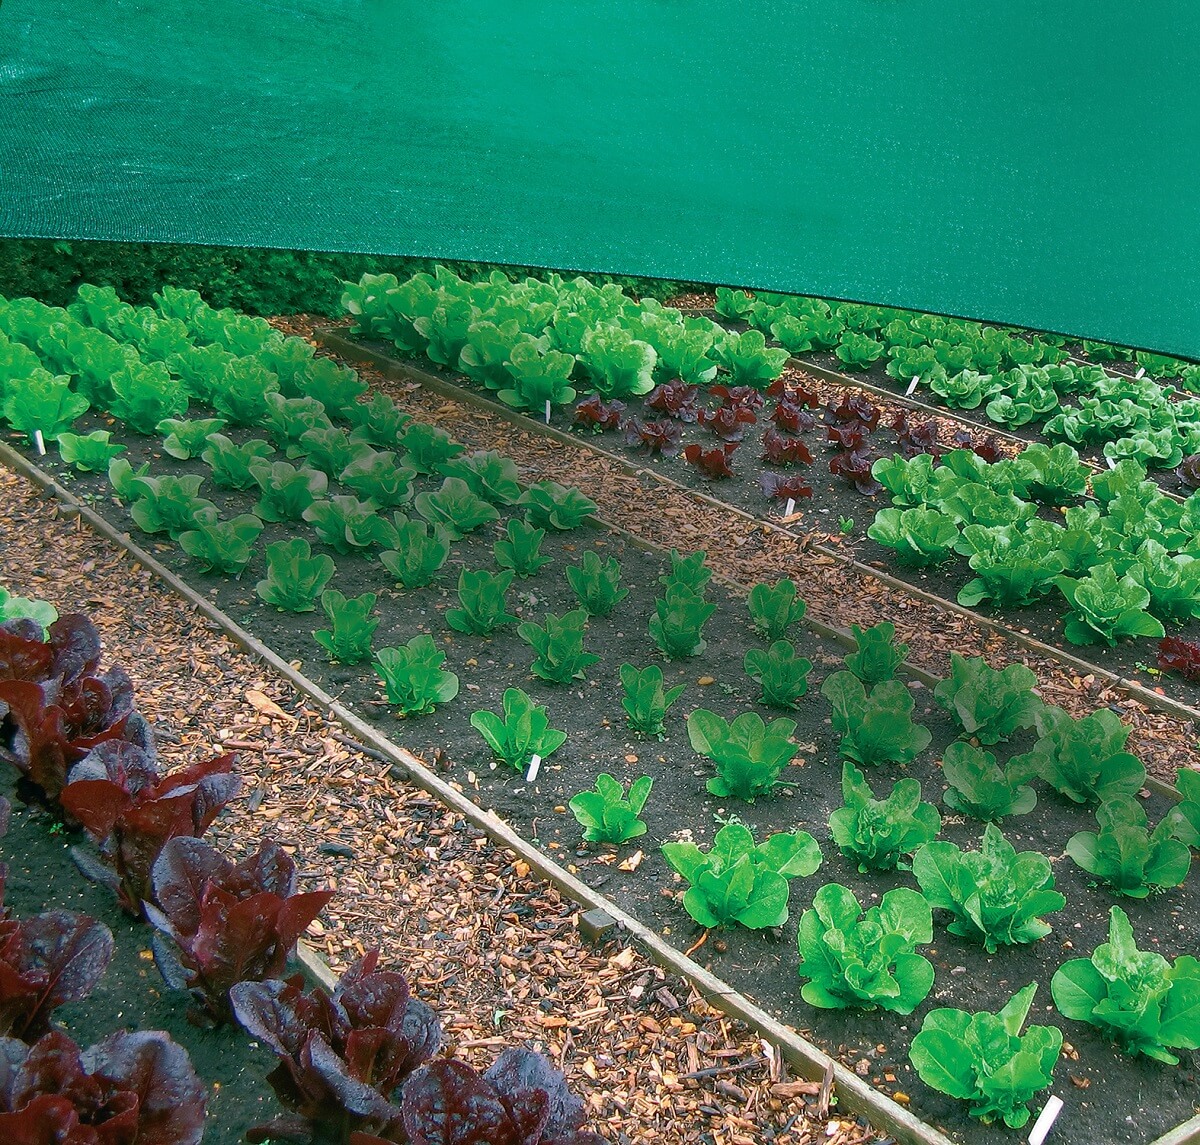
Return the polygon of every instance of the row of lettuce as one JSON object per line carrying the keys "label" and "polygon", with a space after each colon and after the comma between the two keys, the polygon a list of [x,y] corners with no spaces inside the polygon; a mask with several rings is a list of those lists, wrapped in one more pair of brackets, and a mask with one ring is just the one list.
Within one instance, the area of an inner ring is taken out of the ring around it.
{"label": "row of lettuce", "polygon": [[[280,1066],[268,1079],[289,1114],[253,1131],[252,1138],[354,1140],[360,1145],[464,1145],[484,1132],[503,1132],[538,1145],[601,1145],[602,1139],[582,1128],[586,1110],[545,1058],[525,1048],[510,1048],[482,1075],[460,1060],[440,1055],[444,1038],[438,1016],[412,993],[403,974],[379,968],[378,951],[371,951],[348,968],[332,991],[307,987],[302,976],[283,977],[297,940],[333,896],[333,891],[298,892],[295,863],[281,845],[266,838],[255,853],[234,863],[201,838],[241,787],[231,754],[163,774],[150,727],[134,706],[132,683],[119,666],[100,672],[101,646],[94,626],[82,613],[55,618],[50,606],[4,594],[0,616],[0,757],[14,765],[37,798],[69,824],[79,824],[98,845],[98,854],[74,849],[82,872],[112,888],[124,910],[154,926],[154,957],[168,987],[190,993],[197,1024],[237,1023],[280,1058]],[[51,1019],[58,1007],[87,999],[103,976],[115,949],[110,928],[88,916],[53,909],[22,920],[0,913],[0,1042],[7,1070],[0,1100],[0,1133],[7,1142],[155,1141],[156,1145],[194,1145],[204,1136],[207,1093],[184,1050],[162,1031],[117,1031],[83,1052]],[[0,834],[7,825],[11,807],[0,799]]]}

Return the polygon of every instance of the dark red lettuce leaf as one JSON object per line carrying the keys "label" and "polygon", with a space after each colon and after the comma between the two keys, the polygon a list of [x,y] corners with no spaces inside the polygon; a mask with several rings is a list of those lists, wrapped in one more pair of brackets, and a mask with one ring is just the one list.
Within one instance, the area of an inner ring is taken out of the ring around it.
{"label": "dark red lettuce leaf", "polygon": [[625,443],[650,455],[673,456],[679,452],[682,435],[682,427],[679,422],[666,419],[655,421],[643,421],[631,415],[624,423]]}
{"label": "dark red lettuce leaf", "polygon": [[789,499],[798,500],[802,498],[812,498],[813,490],[803,475],[797,474],[785,476],[767,471],[760,476],[760,485],[764,493],[768,498],[785,500]]}
{"label": "dark red lettuce leaf", "polygon": [[1200,488],[1200,453],[1195,453],[1185,457],[1175,469],[1175,473],[1180,482],[1184,487],[1194,490]]}
{"label": "dark red lettuce leaf", "polygon": [[730,386],[723,384],[717,384],[709,387],[709,393],[719,399],[723,407],[747,409],[751,411],[758,411],[763,407],[765,398],[763,392],[750,385]]}
{"label": "dark red lettuce leaf", "polygon": [[779,429],[795,433],[811,431],[815,427],[816,421],[815,417],[811,411],[798,402],[794,402],[786,398],[781,398],[771,413],[771,419]]}
{"label": "dark red lettuce leaf", "polygon": [[61,802],[99,844],[102,857],[114,868],[118,884],[118,897],[123,908],[134,916],[142,915],[142,903],[151,898],[150,871],[167,841],[178,836],[201,837],[224,806],[236,796],[242,781],[231,772],[236,756],[227,754],[159,778],[151,749],[127,743],[104,743],[70,772],[70,782],[62,789]]}
{"label": "dark red lettuce leaf", "polygon": [[649,408],[665,414],[676,420],[687,423],[694,423],[697,419],[697,401],[700,387],[677,380],[661,384],[653,389],[646,397],[645,404]]}
{"label": "dark red lettuce leaf", "polygon": [[912,422],[902,413],[896,418],[900,424],[894,426],[897,432],[898,453],[906,459],[910,459],[921,454],[930,454],[936,462],[940,455],[937,442],[937,428],[933,422]]}
{"label": "dark red lettuce leaf", "polygon": [[1178,675],[1192,683],[1200,683],[1200,643],[1188,641],[1176,636],[1167,636],[1159,642],[1157,657],[1158,667],[1161,671]]}
{"label": "dark red lettuce leaf", "polygon": [[882,487],[873,477],[871,471],[873,460],[872,455],[864,450],[845,450],[834,454],[830,460],[829,466],[831,474],[841,477],[864,495],[873,496],[880,492]]}
{"label": "dark red lettuce leaf", "polygon": [[855,451],[862,447],[867,432],[862,423],[852,422],[827,427],[827,440],[841,450],[846,451]]}
{"label": "dark red lettuce leaf", "polygon": [[626,408],[625,403],[615,400],[605,403],[597,394],[579,401],[574,408],[573,425],[596,432],[616,430],[619,426],[622,414]]}
{"label": "dark red lettuce leaf", "polygon": [[993,464],[1005,458],[1005,452],[1003,444],[995,434],[989,433],[977,437],[973,436],[969,447],[983,460]]}
{"label": "dark red lettuce leaf", "polygon": [[61,1005],[86,998],[102,976],[113,954],[113,936],[105,925],[85,915],[55,909],[26,919],[0,921],[0,1034],[32,1042],[48,1031],[51,1012]]}
{"label": "dark red lettuce leaf", "polygon": [[867,433],[871,431],[880,423],[881,411],[862,394],[845,393],[838,399],[832,399],[825,404],[825,422],[831,425],[857,423],[862,425]]}
{"label": "dark red lettuce leaf", "polygon": [[[263,841],[256,853],[234,865],[199,838],[177,837],[167,841],[152,868],[151,881],[155,903],[145,903],[145,913],[158,932],[154,946],[157,962],[169,986],[188,988],[210,1018],[219,1023],[231,1020],[228,991],[238,981],[257,981],[281,976],[299,937],[333,896],[332,890],[297,894],[295,863],[274,840]],[[172,941],[174,950],[161,940],[164,935]]]}
{"label": "dark red lettuce leaf", "polygon": [[737,447],[736,443],[731,442],[707,450],[699,444],[688,445],[683,452],[684,459],[699,470],[701,474],[710,479],[730,478],[734,476],[730,463],[733,454]]}
{"label": "dark red lettuce leaf", "polygon": [[768,428],[763,435],[762,443],[763,449],[762,460],[774,465],[785,466],[802,464],[806,465],[811,464],[813,460],[810,450],[802,439],[787,436],[772,428]]}
{"label": "dark red lettuce leaf", "polygon": [[754,410],[747,405],[720,406],[714,410],[699,409],[697,419],[699,424],[708,430],[715,436],[727,442],[736,442],[743,438],[746,426],[754,424],[756,420]]}

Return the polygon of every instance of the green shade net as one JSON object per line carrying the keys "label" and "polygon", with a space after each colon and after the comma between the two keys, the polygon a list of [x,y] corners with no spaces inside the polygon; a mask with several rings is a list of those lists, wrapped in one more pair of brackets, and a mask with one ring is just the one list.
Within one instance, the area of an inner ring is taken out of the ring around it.
{"label": "green shade net", "polygon": [[166,241],[433,256],[726,283],[896,305],[1037,327],[1200,357],[1200,7],[1190,0],[1133,5],[1076,0],[949,4],[942,0],[817,0],[708,2],[693,0],[433,0],[7,0],[0,9],[0,235]]}

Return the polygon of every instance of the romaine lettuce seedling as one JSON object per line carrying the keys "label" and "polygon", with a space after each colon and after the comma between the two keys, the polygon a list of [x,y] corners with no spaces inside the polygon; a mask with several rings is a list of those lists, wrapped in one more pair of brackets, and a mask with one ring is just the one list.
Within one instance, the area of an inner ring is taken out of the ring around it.
{"label": "romaine lettuce seedling", "polygon": [[149,363],[129,361],[109,380],[114,394],[109,411],[124,422],[134,432],[149,436],[154,434],[160,421],[179,417],[187,410],[188,400],[186,389],[178,379],[171,376],[166,366],[160,362]]}
{"label": "romaine lettuce seedling", "polygon": [[530,621],[518,626],[518,636],[532,647],[537,655],[530,669],[535,675],[552,683],[565,684],[584,677],[585,670],[600,659],[598,655],[585,652],[583,648],[584,633],[588,620],[588,614],[583,608],[567,612],[561,618],[547,612],[544,627]]}
{"label": "romaine lettuce seedling", "polygon": [[688,717],[687,728],[690,742],[694,750],[712,761],[719,775],[706,783],[706,790],[721,797],[735,797],[752,803],[759,795],[769,795],[779,782],[779,776],[797,754],[798,749],[791,739],[796,727],[795,721],[783,718],[777,719],[768,725],[754,712],[743,712],[730,723],[707,709],[697,709]]}
{"label": "romaine lettuce seedling", "polygon": [[384,683],[388,702],[399,709],[397,714],[402,717],[432,713],[438,705],[452,701],[459,692],[459,679],[454,673],[441,669],[447,657],[438,650],[429,635],[419,635],[402,647],[378,649],[375,654],[375,670]]}
{"label": "romaine lettuce seedling", "polygon": [[805,658],[797,656],[794,647],[788,640],[774,641],[767,650],[750,648],[744,656],[744,669],[748,677],[758,683],[761,689],[760,701],[770,707],[785,709],[798,709],[800,700],[807,692],[807,678],[812,668],[811,662]]}
{"label": "romaine lettuce seedling", "polygon": [[621,704],[627,713],[629,728],[642,735],[662,739],[664,732],[664,720],[667,709],[678,700],[687,686],[682,684],[664,691],[663,674],[658,666],[652,665],[640,670],[631,664],[623,664],[620,669],[620,679],[624,693]]}
{"label": "romaine lettuce seedling", "polygon": [[536,527],[566,531],[580,527],[586,519],[595,514],[598,505],[575,488],[569,488],[549,479],[530,486],[515,502],[516,506],[524,511],[526,522]]}
{"label": "romaine lettuce seedling", "polygon": [[133,501],[128,510],[137,528],[146,533],[166,532],[176,540],[182,532],[213,523],[218,519],[218,509],[214,503],[198,495],[204,479],[198,475],[173,476],[168,474],[157,477],[143,476],[135,478],[132,483]]}
{"label": "romaine lettuce seedling", "polygon": [[856,641],[856,650],[843,659],[847,668],[868,687],[892,680],[908,651],[908,644],[895,644],[895,625],[889,621],[883,621],[865,630],[856,624],[851,624],[851,631]]}
{"label": "romaine lettuce seedling", "polygon": [[1113,564],[1109,562],[1093,567],[1088,576],[1077,579],[1066,576],[1056,577],[1056,583],[1073,610],[1067,619],[1064,631],[1067,639],[1076,644],[1104,643],[1113,648],[1121,637],[1146,636],[1162,638],[1166,633],[1161,622],[1148,614],[1145,610],[1150,601],[1150,592],[1129,575],[1119,576]]}
{"label": "romaine lettuce seedling", "polygon": [[1173,837],[1174,822],[1168,814],[1152,831],[1147,831],[1147,814],[1136,798],[1127,795],[1113,795],[1096,809],[1099,832],[1077,832],[1067,843],[1066,852],[1078,865],[1114,891],[1132,898],[1145,898],[1152,892],[1182,885],[1190,868],[1191,854],[1187,845]]}
{"label": "romaine lettuce seedling", "polygon": [[987,745],[1008,739],[1018,728],[1032,727],[1043,707],[1042,701],[1032,690],[1037,684],[1037,674],[1022,664],[1011,664],[1000,670],[992,669],[982,657],[966,658],[952,651],[950,676],[940,681],[934,690],[935,701],[951,715],[965,737],[972,737]]}
{"label": "romaine lettuce seedling", "polygon": [[653,781],[650,776],[643,776],[631,784],[627,795],[621,784],[612,776],[605,772],[597,776],[594,790],[581,792],[572,798],[568,805],[583,830],[583,840],[620,844],[645,834],[648,826],[639,817],[652,789]]}
{"label": "romaine lettuce seedling", "polygon": [[369,500],[380,509],[392,509],[408,505],[413,499],[412,481],[416,471],[401,465],[395,453],[372,450],[355,458],[338,476],[338,482],[364,500]]}
{"label": "romaine lettuce seedling", "polygon": [[315,610],[317,598],[337,569],[333,561],[328,555],[312,556],[309,542],[301,538],[266,545],[267,577],[257,582],[256,593],[264,601],[282,611],[305,612]]}
{"label": "romaine lettuce seedling", "polygon": [[898,780],[887,798],[877,801],[862,772],[847,760],[843,765],[842,786],[844,806],[832,812],[829,823],[831,836],[846,857],[857,862],[859,871],[907,869],[903,857],[936,838],[941,828],[941,816],[932,804],[921,801],[921,788],[918,780],[911,778]]}
{"label": "romaine lettuce seedling", "polygon": [[42,369],[35,369],[25,377],[12,379],[6,384],[0,411],[13,429],[26,435],[30,443],[35,442],[35,436],[39,431],[45,441],[57,440],[60,433],[70,430],[75,421],[90,408],[89,399],[71,390],[69,377],[52,375]]}
{"label": "romaine lettuce seedling", "polygon": [[182,532],[178,539],[181,548],[206,570],[238,576],[252,557],[254,544],[263,530],[263,523],[254,514],[244,514],[228,520],[217,520],[200,524],[197,529]]}
{"label": "romaine lettuce seedling", "polygon": [[519,577],[526,578],[536,575],[539,569],[553,559],[540,553],[540,547],[546,535],[545,529],[536,529],[517,519],[511,519],[507,525],[505,538],[494,543],[493,551],[497,566],[514,571]]}
{"label": "romaine lettuce seedling", "polygon": [[544,760],[565,743],[567,736],[565,732],[550,728],[546,706],[535,703],[528,694],[519,688],[508,688],[503,695],[503,715],[499,716],[487,710],[475,711],[470,718],[471,725],[481,734],[499,760],[518,771],[524,772],[535,754]]}
{"label": "romaine lettuce seedling", "polygon": [[943,798],[947,806],[963,814],[983,821],[994,822],[1006,816],[1026,814],[1033,809],[1037,801],[1036,792],[1025,782],[1033,776],[1033,769],[1014,760],[1004,770],[998,765],[993,755],[974,746],[960,741],[947,746],[942,763],[943,776],[950,785]]}
{"label": "romaine lettuce seedling", "polygon": [[269,443],[260,439],[252,439],[239,446],[226,436],[212,433],[200,455],[203,461],[211,467],[213,482],[219,487],[237,489],[249,489],[256,483],[250,471],[251,462],[256,459],[265,458],[276,452]]}
{"label": "romaine lettuce seedling", "polygon": [[58,434],[57,439],[60,454],[64,462],[72,465],[78,470],[86,472],[101,472],[106,471],[111,460],[127,450],[126,446],[109,442],[112,434],[106,430],[97,430],[84,435],[63,431]]}
{"label": "romaine lettuce seedling", "polygon": [[209,436],[220,432],[227,424],[225,420],[220,418],[198,419],[186,419],[168,418],[159,422],[156,427],[157,432],[164,435],[163,449],[168,455],[184,460],[199,456],[206,447]]}
{"label": "romaine lettuce seedling", "polygon": [[412,589],[430,584],[444,564],[450,551],[451,539],[442,525],[429,526],[425,520],[412,520],[398,512],[394,517],[397,534],[396,549],[383,552],[380,556],[381,563],[403,588]]}
{"label": "romaine lettuce seedling", "polygon": [[398,539],[397,531],[388,520],[377,512],[373,502],[359,500],[353,496],[345,495],[315,501],[303,512],[303,519],[311,524],[317,537],[340,553],[349,553],[357,550],[397,545]]}
{"label": "romaine lettuce seedling", "polygon": [[441,463],[438,470],[445,476],[461,478],[476,495],[494,505],[512,505],[522,496],[518,470],[515,462],[496,451],[478,451]]}
{"label": "romaine lettuce seedling", "polygon": [[252,478],[262,493],[253,510],[262,520],[269,522],[298,521],[317,498],[324,495],[328,487],[328,478],[322,471],[306,468],[297,468],[284,461],[271,462],[256,456],[249,461],[247,467]]}
{"label": "romaine lettuce seedling", "polygon": [[649,632],[655,643],[669,659],[677,659],[698,655],[704,651],[706,643],[701,634],[703,626],[716,610],[715,605],[705,603],[703,597],[682,584],[672,584],[666,588],[664,597],[655,601],[655,614],[649,619]]}
{"label": "romaine lettuce seedling", "polygon": [[375,593],[365,593],[355,598],[348,598],[338,590],[330,589],[321,594],[321,605],[331,624],[331,629],[314,631],[313,636],[333,661],[344,664],[362,663],[370,658],[372,638],[381,618],[372,615],[378,598]]}
{"label": "romaine lettuce seedling", "polygon": [[928,729],[914,723],[911,718],[914,701],[908,689],[901,681],[893,680],[875,685],[869,694],[860,680],[850,671],[839,671],[826,678],[821,690],[833,707],[833,729],[842,736],[838,749],[842,756],[857,763],[876,765],[889,762],[908,763],[927,747],[932,737]]}
{"label": "romaine lettuce seedling", "polygon": [[629,589],[620,587],[621,565],[614,556],[602,562],[598,554],[592,550],[585,550],[580,566],[568,566],[565,570],[566,579],[582,607],[592,616],[602,617],[610,614],[616,605],[629,594]]}
{"label": "romaine lettuce seedling", "polygon": [[462,608],[446,610],[446,622],[455,630],[476,635],[489,635],[499,627],[517,622],[517,617],[508,613],[506,595],[514,580],[514,573],[508,570],[494,575],[486,570],[473,570],[462,569],[458,584],[458,598]]}
{"label": "romaine lettuce seedling", "polygon": [[417,495],[414,503],[417,512],[433,525],[442,527],[451,540],[457,540],[488,522],[497,520],[500,514],[492,505],[475,494],[463,479],[455,477],[446,477],[437,492],[427,492]]}
{"label": "romaine lettuce seedling", "polygon": [[785,637],[789,628],[804,618],[807,603],[799,597],[796,584],[791,579],[781,579],[773,586],[759,583],[751,588],[748,599],[748,606],[753,627],[769,641],[778,641]]}

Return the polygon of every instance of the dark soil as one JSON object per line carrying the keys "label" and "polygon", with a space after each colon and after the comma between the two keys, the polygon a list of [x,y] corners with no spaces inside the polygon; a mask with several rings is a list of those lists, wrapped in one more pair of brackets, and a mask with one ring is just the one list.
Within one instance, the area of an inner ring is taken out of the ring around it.
{"label": "dark soil", "polygon": [[236,1145],[248,1129],[283,1112],[265,1079],[276,1063],[274,1056],[251,1041],[240,1027],[201,1029],[187,1021],[188,997],[167,991],[151,958],[149,926],[130,919],[116,905],[110,892],[85,881],[75,868],[68,853],[72,844],[88,845],[82,836],[64,833],[59,823],[43,810],[23,805],[14,795],[11,769],[5,767],[0,792],[13,801],[14,809],[8,835],[0,840],[0,852],[9,867],[4,903],[16,917],[28,917],[48,909],[65,909],[89,915],[105,923],[114,932],[115,954],[98,986],[89,999],[56,1010],[57,1024],[84,1048],[116,1030],[164,1030],[187,1050],[196,1072],[209,1089],[205,1138],[207,1145]]}
{"label": "dark soil", "polygon": [[[1006,834],[1016,846],[1050,854],[1067,905],[1050,938],[991,956],[939,930],[929,956],[938,971],[933,996],[911,1017],[813,1010],[800,1001],[795,935],[799,916],[820,884],[834,880],[853,887],[865,906],[892,887],[914,883],[904,872],[862,878],[828,840],[827,817],[840,803],[840,764],[819,682],[840,664],[843,651],[801,630],[792,633],[799,652],[814,663],[807,696],[796,713],[769,712],[757,705],[757,689],[741,670],[745,650],[761,642],[749,628],[744,602],[711,585],[708,596],[719,608],[705,630],[708,646],[699,658],[664,663],[646,632],[664,562],[615,536],[591,528],[548,536],[542,550],[553,559],[535,578],[513,584],[508,609],[527,620],[575,607],[562,570],[589,548],[620,559],[629,594],[611,618],[592,620],[585,646],[603,657],[577,685],[554,687],[529,675],[532,652],[509,628],[485,639],[449,631],[440,613],[455,603],[458,569],[493,568],[491,545],[502,529],[492,525],[456,544],[437,585],[411,592],[397,592],[375,558],[336,554],[335,586],[348,595],[377,591],[382,619],[374,647],[397,646],[419,632],[433,633],[463,685],[458,699],[430,716],[397,723],[369,666],[329,666],[310,635],[324,616],[282,614],[259,602],[252,587],[264,568],[259,555],[239,581],[199,574],[175,545],[139,536],[169,565],[277,651],[401,744],[433,762],[485,808],[493,808],[586,880],[685,949],[701,936],[679,903],[683,887],[660,858],[659,844],[685,834],[707,845],[723,820],[737,816],[761,839],[773,831],[803,828],[815,835],[826,857],[820,872],[793,890],[792,920],[778,933],[737,930],[708,937],[695,956],[733,984],[888,1090],[911,1096],[913,1110],[973,1145],[995,1140],[994,1132],[967,1119],[959,1105],[925,1089],[906,1064],[908,1042],[930,1007],[995,1008],[1032,979],[1041,984],[1036,1016],[1053,1022],[1048,982],[1061,961],[1088,953],[1106,937],[1110,899],[1061,853],[1070,835],[1094,825],[1091,815],[1042,788],[1033,814],[1010,822]],[[1060,1122],[1065,1139],[1102,1142],[1144,1142],[1191,1116],[1200,1101],[1192,1054],[1175,1070],[1123,1057],[1085,1027],[1061,1021],[1077,1056],[1062,1059],[1054,1089],[1068,1104]],[[796,785],[753,805],[712,798],[703,788],[711,767],[690,749],[684,727],[685,715],[700,705],[729,718],[745,710],[795,719],[798,759],[783,777]],[[502,767],[493,771],[488,748],[467,721],[475,709],[499,710],[503,690],[523,686],[569,736],[532,786]],[[591,786],[601,770],[627,782],[646,773],[656,782],[644,815],[649,833],[620,853],[578,845],[579,831],[565,807],[572,795]],[[625,726],[616,676],[623,662],[662,664],[668,683],[687,683],[661,743],[638,741]],[[1196,950],[1200,920],[1194,882],[1152,900],[1123,902],[1143,947],[1153,946],[1171,957]],[[915,717],[933,731],[933,745],[914,765],[868,776],[879,796],[904,773],[920,778],[927,798],[937,800],[942,790],[937,760],[955,732],[926,689],[914,683]],[[123,529],[133,527],[104,482],[82,475],[73,484]],[[977,847],[982,825],[947,816],[943,835],[965,847]],[[252,508],[253,498],[205,486],[226,517]],[[1033,736],[1024,732],[996,752],[1002,757],[1029,749]],[[156,441],[136,440],[129,458],[135,465]],[[283,526],[268,526],[260,545],[293,533]],[[1147,801],[1152,823],[1167,810],[1162,800]],[[171,470],[205,471],[203,464],[167,461]],[[624,872],[618,862],[641,850],[643,861]]]}

